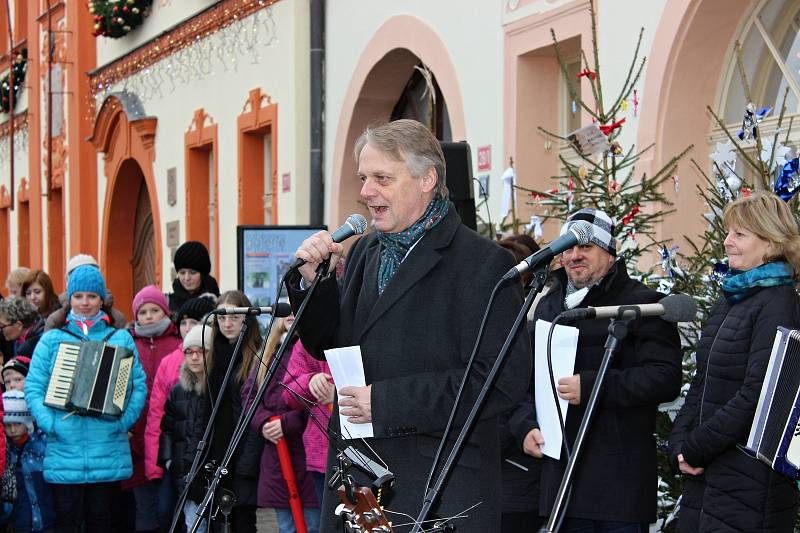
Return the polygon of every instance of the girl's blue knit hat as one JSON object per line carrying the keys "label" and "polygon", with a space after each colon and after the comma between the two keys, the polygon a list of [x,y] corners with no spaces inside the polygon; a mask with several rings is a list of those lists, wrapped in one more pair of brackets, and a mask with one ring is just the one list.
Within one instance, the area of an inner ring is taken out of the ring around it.
{"label": "girl's blue knit hat", "polygon": [[100,271],[96,266],[88,265],[82,265],[72,271],[69,277],[67,291],[70,300],[74,292],[89,292],[97,294],[105,301],[107,297],[107,294],[105,282]]}

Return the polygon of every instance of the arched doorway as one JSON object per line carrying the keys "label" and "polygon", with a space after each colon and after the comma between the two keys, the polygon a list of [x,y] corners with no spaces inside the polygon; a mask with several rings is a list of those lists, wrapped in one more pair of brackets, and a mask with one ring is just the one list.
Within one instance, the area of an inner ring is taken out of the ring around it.
{"label": "arched doorway", "polygon": [[100,263],[109,288],[114,293],[114,305],[129,317],[134,293],[147,284],[161,285],[162,252],[158,203],[152,163],[155,157],[154,146],[157,119],[146,115],[137,97],[129,93],[114,93],[104,101],[98,113],[93,134],[90,140],[98,151],[104,153],[104,173],[107,183],[102,216],[102,233]]}
{"label": "arched doorway", "polygon": [[[365,47],[346,92],[338,125],[332,160],[333,168],[329,216],[329,226],[336,227],[352,212],[367,214],[367,210],[359,202],[360,181],[356,177],[357,166],[353,160],[351,149],[355,140],[368,124],[376,121],[407,116],[415,101],[419,100],[424,89],[417,74],[417,67],[423,66],[431,71],[441,113],[433,113],[434,128],[438,120],[443,140],[466,140],[463,101],[454,64],[444,43],[433,28],[418,18],[408,15],[399,15],[389,19],[376,31],[375,35]],[[427,116],[422,113],[409,118],[421,118]]]}
{"label": "arched doorway", "polygon": [[138,290],[147,285],[156,283],[155,237],[152,207],[150,202],[148,188],[141,169],[135,160],[129,159],[123,162],[114,181],[116,185],[110,197],[108,219],[104,251],[106,276],[107,282],[115,297],[115,305],[127,315],[134,295]]}
{"label": "arched doorway", "polygon": [[132,260],[133,284],[134,292],[138,292],[141,288],[155,283],[155,240],[153,228],[153,215],[146,184],[142,178],[136,205]]}

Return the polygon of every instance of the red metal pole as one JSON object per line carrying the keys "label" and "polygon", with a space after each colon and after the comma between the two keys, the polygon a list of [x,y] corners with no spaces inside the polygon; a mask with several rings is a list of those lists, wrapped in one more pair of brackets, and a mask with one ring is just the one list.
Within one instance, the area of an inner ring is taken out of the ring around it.
{"label": "red metal pole", "polygon": [[[288,447],[285,438],[282,438],[277,441],[276,446],[282,473],[286,483],[289,497],[290,508],[293,516],[297,533],[307,533],[307,529],[304,518],[302,503],[299,493]],[[274,416],[269,419],[271,421],[281,418],[278,416]]]}

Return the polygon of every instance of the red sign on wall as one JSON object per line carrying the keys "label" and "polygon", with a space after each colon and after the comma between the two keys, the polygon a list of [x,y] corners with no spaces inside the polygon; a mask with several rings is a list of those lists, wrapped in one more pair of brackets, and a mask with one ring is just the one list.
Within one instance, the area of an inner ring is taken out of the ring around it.
{"label": "red sign on wall", "polygon": [[477,161],[478,171],[489,171],[491,168],[491,145],[486,145],[477,148]]}
{"label": "red sign on wall", "polygon": [[282,173],[282,192],[286,193],[290,192],[291,188],[291,173]]}

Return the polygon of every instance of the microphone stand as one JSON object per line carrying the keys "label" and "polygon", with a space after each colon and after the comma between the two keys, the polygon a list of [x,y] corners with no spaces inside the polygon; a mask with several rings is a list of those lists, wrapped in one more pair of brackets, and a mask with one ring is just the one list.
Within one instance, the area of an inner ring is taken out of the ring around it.
{"label": "microphone stand", "polygon": [[[249,407],[239,420],[225,454],[215,471],[203,499],[198,506],[195,520],[188,533],[196,533],[203,515],[211,503],[215,492],[223,476],[229,473],[228,466],[237,447],[249,429],[249,424],[257,408],[284,356],[288,343],[284,342],[271,360],[263,381],[260,385]],[[308,290],[295,316],[295,320],[286,335],[287,340],[292,338],[308,303],[313,295],[324,273],[328,271],[329,261],[325,260],[317,267],[316,276],[311,286]]]}
{"label": "microphone stand", "polygon": [[[224,397],[234,367],[234,363],[240,352],[242,342],[246,334],[248,326],[246,316],[239,334],[230,361],[228,365],[219,391],[213,404],[211,413],[202,438],[199,442],[197,448],[193,461],[188,474],[186,475],[187,483],[185,490],[187,494],[190,486],[198,472],[199,464],[204,451],[209,439],[222,401]],[[179,504],[171,525],[170,533],[174,532],[180,517],[181,511],[185,502],[185,497],[184,501]],[[198,509],[198,519],[196,523],[199,525],[199,519],[202,518],[202,514]],[[205,377],[210,380],[210,375]],[[210,462],[206,467],[210,467]]]}
{"label": "microphone stand", "polygon": [[[420,533],[427,518],[442,489],[443,485],[464,445],[467,437],[473,426],[478,414],[485,402],[492,384],[514,341],[520,327],[527,317],[528,312],[534,300],[543,288],[549,273],[550,265],[548,260],[538,265],[533,271],[533,276],[529,285],[530,289],[506,339],[475,401],[437,478],[435,482],[425,495],[422,508],[410,533]],[[456,403],[451,414],[451,419],[458,408]],[[442,439],[446,439],[448,435],[444,435]],[[435,471],[436,462],[432,467]]]}
{"label": "microphone stand", "polygon": [[566,506],[567,492],[571,484],[575,469],[578,460],[591,422],[596,408],[600,392],[607,370],[616,351],[628,332],[628,323],[637,317],[611,319],[608,329],[609,334],[605,346],[605,351],[592,389],[587,403],[585,412],[578,430],[566,468],[545,530],[549,533],[557,531],[556,525],[561,514],[566,512]]}

